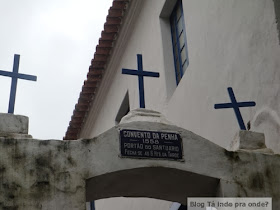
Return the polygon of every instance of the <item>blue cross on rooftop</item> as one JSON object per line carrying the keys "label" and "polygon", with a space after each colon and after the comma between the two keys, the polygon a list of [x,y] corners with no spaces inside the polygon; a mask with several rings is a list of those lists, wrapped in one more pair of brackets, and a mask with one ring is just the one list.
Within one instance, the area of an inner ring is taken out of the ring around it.
{"label": "blue cross on rooftop", "polygon": [[21,79],[35,81],[37,80],[37,77],[35,76],[23,74],[18,73],[19,63],[20,59],[20,55],[15,54],[14,57],[13,72],[9,72],[0,70],[0,75],[10,77],[12,78],[11,89],[10,93],[10,97],[8,113],[14,113],[15,100],[16,96],[17,82],[18,79]]}
{"label": "blue cross on rooftop", "polygon": [[139,90],[139,94],[140,108],[145,108],[144,88],[144,76],[153,77],[159,77],[159,73],[155,72],[153,72],[143,71],[143,65],[142,56],[141,54],[137,54],[138,70],[139,71],[135,70],[127,69],[122,69],[122,74],[136,75],[138,76]]}
{"label": "blue cross on rooftop", "polygon": [[214,107],[216,109],[233,108],[239,124],[241,130],[246,130],[243,119],[241,113],[239,109],[239,107],[251,107],[256,105],[257,104],[253,101],[243,102],[237,102],[233,91],[231,87],[228,87],[228,92],[232,103],[215,104]]}

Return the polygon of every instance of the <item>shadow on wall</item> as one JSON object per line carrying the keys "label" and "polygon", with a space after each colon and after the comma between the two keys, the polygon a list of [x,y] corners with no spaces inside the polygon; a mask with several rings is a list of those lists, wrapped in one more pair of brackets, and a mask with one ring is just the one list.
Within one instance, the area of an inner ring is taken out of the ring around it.
{"label": "shadow on wall", "polygon": [[178,202],[186,205],[187,201],[187,197],[215,197],[216,195],[219,183],[219,179],[171,168],[157,167],[145,167],[143,168],[139,168],[119,171],[94,177],[86,181],[86,197],[87,201],[113,197],[145,197]]}
{"label": "shadow on wall", "polygon": [[261,132],[265,134],[266,142],[266,146],[274,151],[274,153],[280,153],[280,143],[279,139],[280,129],[280,120],[279,116],[276,111],[275,111],[268,107],[263,107],[265,108],[260,109],[258,113],[257,112],[252,121],[252,131],[254,131]]}
{"label": "shadow on wall", "polygon": [[280,18],[280,0],[272,0],[274,1],[274,5],[276,18],[277,27],[278,31],[279,43],[280,45],[280,22],[279,24]]}

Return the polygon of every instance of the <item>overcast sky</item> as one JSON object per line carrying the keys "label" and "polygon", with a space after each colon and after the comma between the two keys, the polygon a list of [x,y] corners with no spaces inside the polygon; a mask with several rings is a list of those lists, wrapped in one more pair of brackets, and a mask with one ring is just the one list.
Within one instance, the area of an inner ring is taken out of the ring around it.
{"label": "overcast sky", "polygon": [[[84,81],[99,38],[109,10],[113,0],[0,0],[0,70],[8,71],[12,71],[14,54],[20,54],[20,58],[19,73],[29,74],[37,76],[37,82],[22,80],[18,80],[18,83],[15,108],[15,114],[24,115],[29,117],[29,132],[34,138],[45,139],[62,139],[65,133],[67,128]],[[7,113],[8,109],[11,80],[9,77],[0,76],[0,113]]]}

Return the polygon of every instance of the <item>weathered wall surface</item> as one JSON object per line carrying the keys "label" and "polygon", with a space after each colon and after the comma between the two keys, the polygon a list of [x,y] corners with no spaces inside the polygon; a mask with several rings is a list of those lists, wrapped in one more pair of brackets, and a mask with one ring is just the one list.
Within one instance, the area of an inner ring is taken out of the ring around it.
{"label": "weathered wall surface", "polygon": [[279,139],[280,119],[279,95],[280,83],[279,59],[280,49],[276,20],[279,15],[279,0],[213,0],[205,2],[204,0],[183,0],[189,56],[189,66],[180,84],[176,87],[171,44],[171,38],[168,17],[173,7],[164,8],[165,0],[158,0],[154,1],[145,0],[141,1],[132,1],[131,6],[138,4],[136,18],[128,18],[125,24],[132,21],[132,26],[127,30],[128,37],[124,40],[125,44],[117,50],[118,54],[112,54],[112,62],[106,72],[116,72],[109,77],[105,79],[102,94],[99,98],[101,105],[93,104],[93,109],[89,116],[81,134],[81,138],[89,138],[101,133],[115,125],[115,119],[127,90],[129,93],[130,109],[139,108],[138,95],[138,77],[121,74],[121,68],[137,69],[137,63],[136,54],[143,54],[143,66],[145,70],[160,72],[160,78],[145,78],[145,87],[146,107],[161,112],[166,115],[168,119],[177,125],[197,133],[221,146],[226,147],[239,129],[233,110],[228,109],[220,110],[214,110],[214,103],[230,102],[226,87],[232,86],[238,101],[245,101],[252,100],[256,101],[257,107],[240,109],[246,123],[251,120],[251,130],[265,133],[268,147],[279,153],[280,149]]}
{"label": "weathered wall surface", "polygon": [[42,141],[30,139],[5,139],[1,138],[0,141],[0,193],[0,209],[24,209],[29,210],[42,209],[46,210],[53,209],[81,209],[85,204],[85,198],[84,191],[85,183],[79,169],[78,159],[79,153],[77,153],[76,145],[81,145],[81,142],[66,142],[50,140],[48,141]]}
{"label": "weathered wall surface", "polygon": [[[14,139],[0,138],[0,209],[7,209],[31,210],[40,209],[47,210],[52,209],[85,210],[86,197],[93,200],[115,196],[143,196],[181,202],[185,204],[187,196],[197,191],[197,196],[201,194],[200,189],[204,186],[211,186],[212,194],[218,190],[227,196],[238,196],[273,197],[274,209],[280,208],[280,184],[279,180],[280,172],[280,166],[279,155],[263,154],[256,151],[248,151],[230,152],[193,133],[178,127],[161,123],[141,122],[132,122],[114,127],[94,139],[88,139],[73,141],[61,141],[51,140],[43,141],[31,139]],[[120,158],[119,145],[119,130],[124,128],[129,129],[139,129],[157,131],[170,131],[180,133],[183,141],[184,162],[165,160]],[[165,188],[171,179],[180,183],[173,188]],[[172,193],[165,192],[164,189],[172,189]],[[122,186],[136,186],[123,189]],[[221,180],[220,187],[215,185]],[[159,178],[151,180],[151,176]],[[139,183],[135,184],[136,179]]]}
{"label": "weathered wall surface", "polygon": [[277,25],[279,40],[279,44],[280,42],[280,1],[278,0],[273,0],[274,2],[275,12]]}

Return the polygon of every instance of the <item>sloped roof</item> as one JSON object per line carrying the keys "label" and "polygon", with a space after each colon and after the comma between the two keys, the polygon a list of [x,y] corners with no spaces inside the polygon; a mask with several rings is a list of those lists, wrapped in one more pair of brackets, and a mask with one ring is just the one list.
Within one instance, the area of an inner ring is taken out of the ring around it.
{"label": "sloped roof", "polygon": [[101,33],[101,38],[99,39],[99,43],[96,47],[96,51],[90,65],[88,75],[87,73],[87,78],[84,82],[78,101],[73,112],[73,114],[65,135],[64,140],[73,140],[77,139],[80,132],[82,126],[86,118],[91,105],[99,88],[99,84],[101,83],[103,75],[105,71],[108,60],[114,46],[114,42],[117,40],[119,30],[130,0],[114,0],[112,5],[109,9],[105,24],[104,25],[104,29]]}

